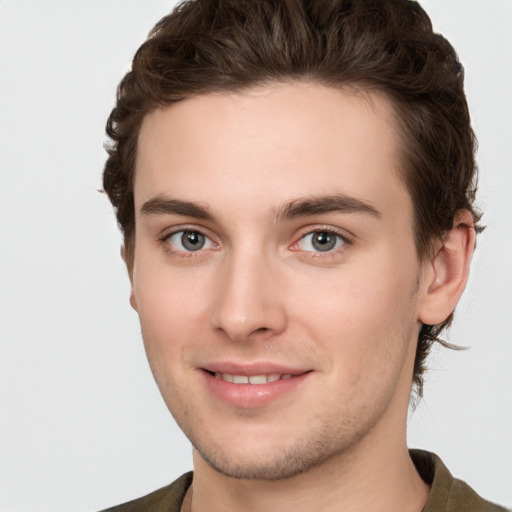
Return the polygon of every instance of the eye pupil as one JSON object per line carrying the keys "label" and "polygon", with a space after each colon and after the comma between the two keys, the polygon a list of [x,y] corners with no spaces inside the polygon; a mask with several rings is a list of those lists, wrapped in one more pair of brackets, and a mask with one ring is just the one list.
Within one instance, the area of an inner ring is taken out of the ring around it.
{"label": "eye pupil", "polygon": [[327,232],[318,232],[313,235],[311,242],[315,249],[322,252],[328,251],[334,248],[336,244],[336,237],[334,234]]}
{"label": "eye pupil", "polygon": [[199,232],[191,231],[184,231],[181,237],[181,242],[184,248],[190,251],[196,251],[201,249],[205,244],[205,236]]}

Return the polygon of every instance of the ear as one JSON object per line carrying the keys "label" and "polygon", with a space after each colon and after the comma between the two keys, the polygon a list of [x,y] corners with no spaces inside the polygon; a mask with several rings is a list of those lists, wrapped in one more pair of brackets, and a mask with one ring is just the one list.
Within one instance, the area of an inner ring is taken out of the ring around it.
{"label": "ear", "polygon": [[123,244],[121,247],[121,256],[126,266],[130,282],[130,292],[129,301],[132,308],[138,313],[138,309],[134,293],[133,280],[133,261],[127,261],[126,249]]}
{"label": "ear", "polygon": [[424,284],[426,289],[419,304],[419,321],[428,325],[433,325],[443,322],[453,311],[463,292],[467,282],[471,260],[475,244],[475,234],[473,218],[468,210],[459,210],[454,217],[453,227],[439,243],[433,256],[427,264],[424,275],[425,279]]}

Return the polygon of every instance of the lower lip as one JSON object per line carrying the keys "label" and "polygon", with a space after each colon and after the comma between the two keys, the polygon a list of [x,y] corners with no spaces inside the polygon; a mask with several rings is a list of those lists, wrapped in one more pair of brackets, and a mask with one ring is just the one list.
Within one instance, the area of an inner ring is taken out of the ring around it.
{"label": "lower lip", "polygon": [[206,371],[203,371],[209,388],[213,395],[227,404],[241,408],[250,409],[264,406],[290,393],[298,387],[310,374],[309,372],[294,376],[288,379],[282,379],[266,384],[234,384],[218,378]]}

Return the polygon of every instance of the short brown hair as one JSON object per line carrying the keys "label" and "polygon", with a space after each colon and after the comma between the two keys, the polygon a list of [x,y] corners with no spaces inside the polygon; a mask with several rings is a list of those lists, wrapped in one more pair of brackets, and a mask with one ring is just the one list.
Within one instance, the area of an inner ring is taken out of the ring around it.
{"label": "short brown hair", "polygon": [[[119,85],[116,104],[107,122],[107,133],[111,141],[107,146],[108,156],[103,175],[104,188],[113,204],[124,239],[128,266],[133,263],[135,224],[133,188],[138,134],[144,117],[153,110],[195,95],[218,91],[234,92],[270,82],[311,81],[334,87],[355,87],[364,91],[377,91],[387,96],[394,106],[396,127],[401,141],[403,179],[414,204],[415,242],[419,258],[425,258],[431,251],[433,241],[451,228],[456,211],[464,208],[473,215],[477,231],[480,215],[474,205],[476,187],[475,142],[463,87],[463,69],[452,46],[441,35],[434,33],[429,17],[417,2],[406,0],[190,0],[179,4],[173,12],[158,22],[134,57],[132,66]],[[421,396],[426,357],[433,343],[452,320],[452,314],[443,324],[423,326],[419,336],[413,382]]]}

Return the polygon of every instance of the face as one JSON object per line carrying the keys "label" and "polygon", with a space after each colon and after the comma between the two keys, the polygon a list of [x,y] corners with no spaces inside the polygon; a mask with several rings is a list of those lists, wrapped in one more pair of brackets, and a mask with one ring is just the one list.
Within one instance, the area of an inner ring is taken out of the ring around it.
{"label": "face", "polygon": [[175,419],[201,455],[215,469],[230,476],[271,479],[289,477],[356,449],[403,431],[412,376],[422,285],[422,270],[415,251],[411,200],[399,178],[399,158],[390,105],[383,97],[343,92],[314,84],[282,84],[235,94],[213,94],[195,97],[147,115],[140,132],[135,185],[136,234],[131,303],[139,313],[148,359],[162,394]]}

